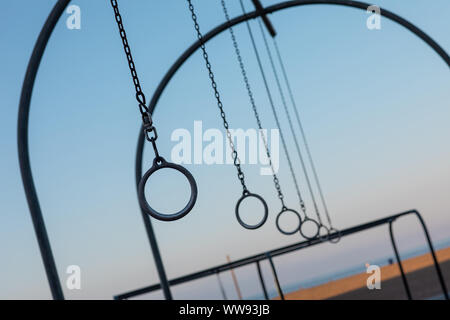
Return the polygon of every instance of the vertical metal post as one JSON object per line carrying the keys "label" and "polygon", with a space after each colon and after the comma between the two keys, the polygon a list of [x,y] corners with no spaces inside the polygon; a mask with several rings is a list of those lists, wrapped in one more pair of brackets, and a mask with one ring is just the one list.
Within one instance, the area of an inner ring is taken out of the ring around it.
{"label": "vertical metal post", "polygon": [[397,262],[401,275],[405,290],[408,300],[412,300],[412,297],[408,282],[403,268],[401,260],[399,254],[394,237],[393,232],[392,224],[394,220],[390,220],[392,221],[389,221],[389,228],[390,238]]}
{"label": "vertical metal post", "polygon": [[270,253],[266,253],[266,256],[270,264],[274,279],[276,287],[277,290],[281,300],[285,300],[285,298],[281,287],[279,281],[277,273],[271,256]]}
{"label": "vertical metal post", "polygon": [[223,299],[224,300],[228,300],[226,294],[226,292],[221,279],[220,277],[220,273],[217,269],[216,274],[219,286]]}
{"label": "vertical metal post", "polygon": [[[156,238],[149,215],[142,210],[140,210],[144,225],[150,245],[160,281],[161,287],[163,291],[164,296],[166,300],[172,300],[173,298],[170,290],[170,286],[167,277],[158,245]],[[142,163],[144,143],[145,138],[143,128],[141,127],[140,133],[137,146],[135,166],[135,171],[136,187],[138,187],[140,180],[142,176]]]}
{"label": "vertical metal post", "polygon": [[54,6],[45,23],[38,37],[28,64],[22,88],[19,105],[17,136],[19,163],[22,180],[26,197],[28,204],[33,225],[50,288],[53,299],[63,301],[64,297],[55,262],[42,213],[38,199],[32,175],[29,153],[28,136],[28,126],[31,96],[36,76],[45,48],[52,33],[60,17],[64,11],[70,0],[59,0]]}
{"label": "vertical metal post", "polygon": [[421,224],[424,231],[429,248],[433,259],[436,271],[444,296],[446,300],[449,300],[449,295],[448,290],[445,283],[439,263],[437,259],[433,245],[427,228],[423,219],[418,211],[415,211],[416,215],[418,218]]}
{"label": "vertical metal post", "polygon": [[259,277],[260,282],[264,295],[265,300],[269,300],[269,298],[265,284],[261,269],[260,262],[261,261],[256,261],[256,264]]}

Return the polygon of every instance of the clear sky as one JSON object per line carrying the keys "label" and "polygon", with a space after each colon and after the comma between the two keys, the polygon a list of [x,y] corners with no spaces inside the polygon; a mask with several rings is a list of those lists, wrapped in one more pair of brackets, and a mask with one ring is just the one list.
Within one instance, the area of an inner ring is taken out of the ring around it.
{"label": "clear sky", "polygon": [[[371,31],[366,28],[367,13],[359,9],[322,5],[316,5],[285,10],[271,15],[305,125],[335,226],[344,228],[412,208],[421,210],[435,241],[449,239],[450,176],[449,161],[450,77],[448,67],[425,43],[402,27],[382,18],[382,30]],[[81,8],[81,30],[66,29],[67,13],[59,22],[51,38],[40,67],[32,97],[30,121],[30,148],[33,174],[61,280],[65,282],[67,265],[80,265],[82,272],[82,290],[64,290],[67,298],[110,298],[115,294],[154,283],[158,280],[137,203],[134,182],[134,157],[140,118],[134,98],[134,90],[109,1],[73,1]],[[17,1],[3,1],[1,13],[0,88],[2,107],[0,111],[0,268],[1,298],[49,298],[50,294],[20,179],[16,142],[17,107],[26,66],[39,31],[55,1]],[[275,215],[279,207],[270,176],[260,176],[258,165],[244,165],[250,189],[264,196],[269,204],[270,216],[266,226],[256,231],[248,231],[239,226],[234,217],[234,204],[242,192],[231,165],[186,165],[197,179],[199,195],[196,207],[185,219],[170,223],[153,221],[169,279],[224,262],[227,254],[236,259],[301,240],[298,236],[284,236],[275,231]],[[176,59],[196,38],[186,3],[182,1],[121,0],[119,4],[142,86],[148,100],[166,71]],[[163,94],[154,115],[159,135],[158,145],[162,154],[168,157],[175,143],[170,140],[171,133],[179,127],[192,131],[194,120],[203,120],[203,128],[222,128],[201,56],[198,52],[180,69]],[[337,245],[327,244],[275,259],[283,285],[328,274],[392,254],[386,227],[345,238]],[[224,32],[207,45],[231,128],[254,128],[255,124],[228,33]],[[450,52],[450,1],[444,0],[386,0],[374,2],[412,21]],[[265,128],[275,127],[244,24],[235,28]],[[177,206],[183,192],[179,177],[169,174],[156,177],[158,205]],[[215,278],[210,278],[173,288],[175,298],[221,298]],[[224,21],[219,1],[196,0],[194,4],[197,8],[201,30],[206,31]],[[405,218],[397,227],[401,251],[423,245],[424,238],[414,218]],[[244,295],[251,296],[260,292],[254,267],[250,266],[237,271]],[[295,207],[295,195],[286,160],[281,156],[280,179],[288,200]],[[230,16],[241,14],[237,0],[228,0]],[[144,168],[151,166],[152,150],[147,145]],[[224,280],[229,296],[233,296],[230,277],[226,274]],[[263,264],[269,288],[273,288],[269,267]],[[281,108],[274,81],[270,77],[276,104]],[[294,153],[292,137],[287,140]],[[268,58],[263,55],[268,75]],[[256,39],[262,49],[260,34]],[[264,6],[276,2],[265,0]]]}

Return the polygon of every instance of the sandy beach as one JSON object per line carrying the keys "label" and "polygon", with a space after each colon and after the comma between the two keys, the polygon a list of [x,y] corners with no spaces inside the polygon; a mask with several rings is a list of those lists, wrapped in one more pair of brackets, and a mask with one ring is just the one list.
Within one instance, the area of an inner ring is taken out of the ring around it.
{"label": "sandy beach", "polygon": [[[286,300],[311,300],[334,299],[352,300],[353,299],[407,299],[400,273],[398,266],[395,262],[394,264],[381,267],[381,290],[369,290],[366,285],[367,278],[371,275],[364,273],[358,274],[317,286],[284,294]],[[413,299],[426,299],[436,297],[443,294],[439,283],[430,253],[404,260],[402,262],[410,287]],[[436,252],[447,287],[450,288],[450,247]]]}

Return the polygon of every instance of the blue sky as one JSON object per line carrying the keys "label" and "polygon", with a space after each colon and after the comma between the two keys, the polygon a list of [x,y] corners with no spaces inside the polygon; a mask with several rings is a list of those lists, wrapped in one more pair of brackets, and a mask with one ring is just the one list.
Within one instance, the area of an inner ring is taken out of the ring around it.
{"label": "blue sky", "polygon": [[[450,107],[450,78],[446,64],[418,38],[403,28],[383,18],[379,32],[366,29],[367,12],[351,8],[318,5],[291,9],[271,15],[309,138],[335,225],[343,228],[412,208],[421,210],[436,242],[449,237],[450,150],[448,146]],[[30,120],[30,148],[33,172],[61,280],[65,282],[67,265],[77,264],[82,268],[82,290],[64,290],[67,298],[110,298],[115,294],[156,282],[157,276],[138,209],[134,184],[134,155],[140,119],[134,97],[134,91],[109,1],[73,1],[81,8],[81,30],[67,30],[64,15],[52,35],[39,70],[32,98]],[[0,160],[0,214],[1,298],[50,298],[49,292],[20,179],[16,143],[17,106],[26,66],[39,31],[55,1],[20,1],[5,1],[1,14],[1,41],[5,44],[0,53],[1,72],[0,85],[3,106],[0,110],[0,138],[2,153]],[[279,207],[270,176],[259,176],[259,166],[244,166],[250,188],[267,198],[271,214],[267,224],[258,231],[243,230],[234,219],[234,205],[241,192],[233,167],[224,165],[187,165],[199,185],[199,198],[194,211],[184,219],[170,223],[155,221],[154,225],[169,278],[225,262],[226,253],[235,259],[297,241],[298,237],[280,235],[275,228],[275,214]],[[119,3],[142,87],[148,99],[170,65],[196,39],[186,4],[182,1],[123,1]],[[198,52],[183,65],[163,94],[154,115],[159,135],[159,151],[168,157],[173,146],[170,135],[177,127],[192,130],[194,120],[202,120],[204,129],[222,127],[201,57]],[[392,254],[386,228],[381,228],[345,239],[338,245],[327,244],[275,259],[283,284],[309,279]],[[231,128],[254,128],[255,124],[228,33],[224,32],[207,45]],[[447,0],[424,1],[385,0],[376,3],[408,19],[430,35],[449,53],[450,47],[448,15],[450,4]],[[235,28],[264,125],[268,128],[275,128],[244,25]],[[173,288],[175,298],[221,298],[215,278]],[[219,1],[194,1],[202,30],[206,31],[224,21]],[[170,174],[157,176],[159,205],[177,205],[177,195],[185,191],[178,186],[179,178]],[[413,218],[405,218],[398,226],[400,248],[407,250],[423,243],[423,236]],[[256,274],[252,265],[237,271],[245,296],[260,293]],[[282,156],[280,179],[289,203],[297,203],[287,164]],[[240,14],[238,1],[228,1],[230,16]],[[150,167],[153,152],[147,146],[144,167]],[[233,295],[229,275],[223,275],[229,295]],[[269,287],[272,283],[269,268],[263,264]],[[281,104],[270,77],[276,104]],[[266,6],[276,1],[262,1]],[[160,292],[149,297],[160,298]]]}

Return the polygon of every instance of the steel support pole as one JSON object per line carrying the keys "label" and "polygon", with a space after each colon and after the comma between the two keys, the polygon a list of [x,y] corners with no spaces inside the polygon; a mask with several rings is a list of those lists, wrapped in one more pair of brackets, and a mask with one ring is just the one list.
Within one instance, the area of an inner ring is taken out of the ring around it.
{"label": "steel support pole", "polygon": [[216,275],[218,282],[219,286],[223,299],[224,300],[228,300],[225,289],[223,285],[222,280],[221,281],[219,270],[218,272],[217,270]]}
{"label": "steel support pole", "polygon": [[17,136],[19,163],[22,180],[29,209],[35,233],[39,247],[50,289],[53,299],[63,301],[64,297],[55,262],[45,225],[36,190],[32,175],[29,152],[28,129],[31,96],[38,69],[44,52],[49,39],[60,17],[64,11],[70,0],[59,0],[54,6],[41,30],[32,52],[28,65],[22,87],[19,105]]}
{"label": "steel support pole", "polygon": [[276,36],[276,32],[271,22],[265,13],[262,13],[264,9],[260,1],[258,0],[252,0],[254,6],[257,12],[261,13],[261,18],[270,35],[274,38]]}
{"label": "steel support pole", "polygon": [[[28,138],[29,120],[30,105],[32,93],[37,72],[49,39],[59,19],[70,1],[71,0],[58,0],[48,17],[40,33],[33,50],[27,69],[23,83],[19,105],[17,134],[19,163],[24,189],[40,251],[50,288],[53,298],[59,300],[64,298],[48,236],[33,179],[30,162]],[[165,298],[170,300],[172,297],[154,232],[149,218],[146,214],[142,212],[144,224],[153,254],[154,259]],[[140,179],[141,174],[143,145],[144,139],[138,141],[136,164],[136,180]],[[140,136],[143,136],[141,129]]]}
{"label": "steel support pole", "polygon": [[[158,275],[163,293],[166,300],[172,300],[173,298],[170,288],[169,282],[167,277],[161,255],[150,217],[147,213],[140,209],[141,214],[153,256]],[[145,138],[144,131],[140,129],[140,137],[138,141],[135,162],[135,176],[136,188],[138,188],[139,183],[142,176],[142,157],[144,145]]]}
{"label": "steel support pole", "polygon": [[392,245],[396,259],[401,275],[402,280],[408,300],[412,300],[412,296],[411,293],[403,267],[402,263],[396,244],[394,236],[393,231],[392,225],[395,220],[391,220],[389,223],[389,229],[390,237]]}
{"label": "steel support pole", "polygon": [[260,282],[264,296],[265,300],[269,300],[269,296],[266,288],[263,276],[260,264],[260,260],[256,261],[257,270]]}
{"label": "steel support pole", "polygon": [[[293,0],[279,3],[236,17],[216,27],[203,35],[203,42],[197,40],[188,48],[182,54],[172,65],[159,83],[153,95],[149,104],[149,109],[152,115],[161,96],[170,81],[178,70],[187,60],[191,56],[199,49],[202,43],[206,43],[222,32],[229,28],[249,20],[264,16],[271,13],[290,8],[308,5],[321,5],[325,4],[351,7],[363,10],[367,10],[370,5],[364,2],[347,0]],[[428,35],[420,29],[405,19],[389,11],[382,8],[380,14],[402,26],[413,33],[422,40],[442,58],[446,65],[450,67],[450,57],[442,47]],[[143,156],[143,149],[144,139],[141,139],[141,132],[139,135],[136,162],[140,161],[142,166]],[[258,5],[254,1],[254,6]]]}
{"label": "steel support pole", "polygon": [[[22,89],[19,105],[18,130],[18,144],[19,162],[23,184],[41,254],[52,294],[55,299],[64,299],[55,264],[33,180],[30,163],[28,144],[28,124],[31,95],[37,71],[49,38],[59,18],[70,0],[58,0],[43,27],[34,48],[29,62]],[[217,27],[204,35],[204,42],[208,41],[223,31],[235,25],[262,15],[297,6],[316,4],[328,4],[348,6],[366,10],[368,4],[363,2],[346,0],[295,0],[287,1],[264,8],[259,12],[255,11],[235,18]],[[421,30],[406,20],[391,12],[383,9],[381,15],[393,20],[411,31],[424,41],[450,66],[450,59],[447,53],[434,40]],[[158,86],[149,105],[149,109],[153,113],[160,96],[170,80],[183,63],[199,48],[201,42],[197,41],[183,53],[166,74]],[[448,299],[448,292],[426,228],[420,215],[418,216],[422,223],[435,264],[439,279],[444,292],[444,296]],[[142,151],[137,156],[141,163],[143,146],[137,149]],[[146,226],[146,230],[154,231]],[[144,144],[139,139],[138,144]],[[161,278],[160,269],[157,270]]]}
{"label": "steel support pole", "polygon": [[270,264],[273,275],[276,288],[281,300],[285,300],[285,298],[280,284],[279,281],[275,266],[273,262],[273,260],[270,254],[271,253],[266,253],[266,256]]}
{"label": "steel support pole", "polygon": [[[324,243],[318,238],[312,240],[302,241],[268,251],[249,256],[233,262],[215,266],[170,280],[169,281],[170,285],[173,286],[213,275],[218,272],[222,272],[227,271],[255,263],[258,261],[262,261],[267,259],[267,254],[269,254],[271,258],[278,256]],[[420,214],[417,210],[410,210],[379,219],[355,226],[341,230],[339,234],[337,233],[332,234],[330,238],[340,237],[344,237],[389,223],[394,220],[411,214],[418,215]],[[138,289],[115,295],[114,299],[128,299],[135,296],[155,291],[161,289],[161,283],[155,284]],[[437,268],[439,268],[439,264],[435,261]]]}
{"label": "steel support pole", "polygon": [[414,211],[419,220],[422,226],[432,257],[436,271],[443,293],[444,296],[446,300],[449,300],[449,295],[447,287],[438,261],[435,252],[428,230],[424,221],[421,215],[418,211]]}
{"label": "steel support pole", "polygon": [[[267,14],[290,8],[312,5],[333,5],[351,7],[366,11],[370,4],[358,1],[342,0],[294,0],[282,2],[266,7],[261,11],[255,11],[236,17],[217,26],[204,34],[203,39],[204,44],[229,28],[249,20],[254,19]],[[153,95],[149,104],[149,109],[152,114],[163,92],[175,74],[188,59],[192,55],[199,49],[203,42],[196,41],[179,56],[166,73],[159,83]],[[421,39],[440,56],[447,66],[450,67],[450,58],[446,51],[435,41],[428,35],[416,26],[398,15],[381,7],[380,15],[389,19],[407,29]]]}

